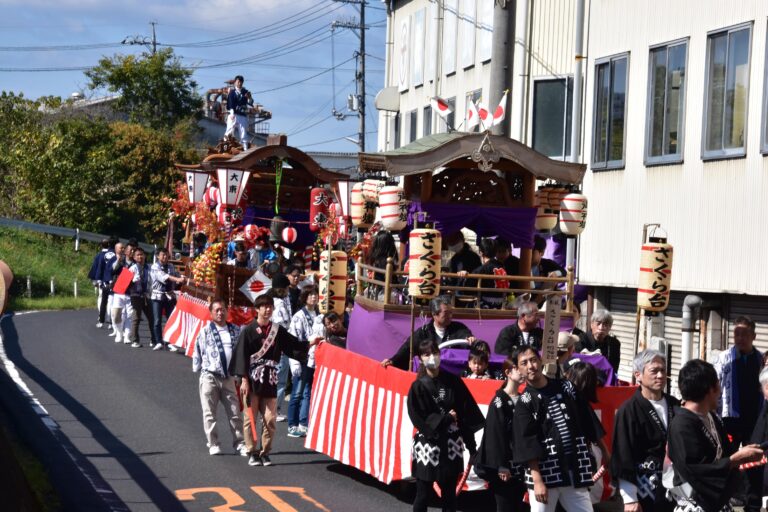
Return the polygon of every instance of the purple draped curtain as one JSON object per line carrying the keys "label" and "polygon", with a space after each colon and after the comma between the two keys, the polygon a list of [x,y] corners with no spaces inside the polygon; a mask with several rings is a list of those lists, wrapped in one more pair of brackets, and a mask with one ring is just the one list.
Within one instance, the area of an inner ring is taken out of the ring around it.
{"label": "purple draped curtain", "polygon": [[435,222],[435,228],[439,230],[443,236],[447,236],[465,227],[471,229],[480,237],[497,236],[509,241],[517,248],[533,248],[533,237],[535,230],[536,209],[524,207],[515,208],[493,207],[484,207],[476,205],[449,203],[438,203],[413,201],[409,207],[408,223],[409,229],[413,229],[413,223],[417,212],[427,212],[427,220]]}

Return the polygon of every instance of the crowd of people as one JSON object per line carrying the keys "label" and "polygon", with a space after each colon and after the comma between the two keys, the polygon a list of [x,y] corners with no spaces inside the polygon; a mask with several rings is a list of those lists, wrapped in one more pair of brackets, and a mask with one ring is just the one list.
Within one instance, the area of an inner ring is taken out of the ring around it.
{"label": "crowd of people", "polygon": [[[597,387],[608,384],[605,373],[579,358],[581,354],[601,354],[616,373],[620,362],[620,341],[611,334],[613,319],[609,311],[595,310],[585,328],[559,333],[555,368],[545,368],[540,353],[543,334],[539,324],[539,305],[534,301],[519,303],[516,321],[500,330],[494,346],[475,337],[466,325],[453,319],[453,298],[441,295],[430,302],[432,321],[417,329],[383,365],[408,370],[415,355],[419,371],[407,397],[407,411],[415,429],[412,454],[413,474],[417,483],[413,511],[425,511],[435,484],[440,488],[443,510],[456,510],[456,483],[465,470],[463,452],[468,449],[476,474],[487,481],[499,511],[588,511],[600,499],[599,468],[606,467],[627,511],[721,512],[731,510],[732,504],[741,502],[747,511],[758,510],[768,485],[760,462],[768,445],[768,366],[755,346],[756,326],[747,316],[736,319],[732,347],[721,353],[714,364],[698,359],[687,362],[680,370],[677,385],[682,401],[669,394],[666,355],[646,349],[631,361],[637,390],[616,412],[611,446],[606,446],[606,432],[592,407],[597,400]],[[288,421],[288,437],[307,436],[316,346],[322,341],[346,347],[346,316],[318,312],[318,288],[295,261],[264,261],[258,267],[269,272],[272,287],[254,302],[255,320],[241,327],[228,321],[227,302],[217,298],[209,304],[211,319],[198,334],[193,357],[193,370],[199,373],[199,393],[208,452],[212,455],[223,453],[215,422],[219,403],[226,411],[234,450],[247,458],[250,466],[270,466],[277,421]],[[175,307],[175,288],[186,281],[168,261],[168,251],[158,250],[153,264],[147,264],[145,252],[134,242],[105,241],[89,274],[100,290],[97,328],[111,323],[114,340],[140,348],[139,324],[146,316],[153,350],[163,350],[162,324]],[[463,378],[500,380],[485,418],[459,375],[441,368],[440,343],[463,339],[470,346]],[[228,264],[253,269],[253,253],[236,241]],[[125,289],[118,285],[123,267],[131,272]],[[496,261],[485,246],[480,266]],[[456,257],[472,259],[463,246],[457,246]],[[483,428],[482,441],[476,446],[475,433]],[[514,266],[507,253],[502,266]]]}

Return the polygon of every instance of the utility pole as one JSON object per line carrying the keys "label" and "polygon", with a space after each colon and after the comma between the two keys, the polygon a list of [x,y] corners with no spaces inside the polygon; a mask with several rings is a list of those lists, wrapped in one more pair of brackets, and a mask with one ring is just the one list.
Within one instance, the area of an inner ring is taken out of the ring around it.
{"label": "utility pole", "polygon": [[360,47],[356,55],[359,59],[356,68],[356,83],[357,111],[359,119],[358,145],[361,152],[365,152],[365,135],[366,133],[365,120],[366,91],[365,86],[365,31],[367,28],[365,24],[365,10],[366,0],[333,0],[339,2],[358,5],[360,10],[360,17],[357,22],[353,20],[341,21],[334,21],[332,25],[332,30],[336,28],[347,28],[358,31],[356,33],[360,41]]}
{"label": "utility pole", "polygon": [[125,38],[121,41],[121,44],[128,45],[142,45],[148,48],[153,56],[156,54],[157,48],[156,30],[155,29],[157,22],[153,21],[150,23],[152,27],[152,36],[151,41],[148,37],[144,36],[134,35],[136,36],[129,36]]}

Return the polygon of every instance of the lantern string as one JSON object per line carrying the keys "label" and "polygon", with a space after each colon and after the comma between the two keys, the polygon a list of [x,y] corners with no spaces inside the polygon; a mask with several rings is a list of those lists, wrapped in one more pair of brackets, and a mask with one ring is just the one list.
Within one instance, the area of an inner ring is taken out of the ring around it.
{"label": "lantern string", "polygon": [[277,159],[275,166],[275,182],[276,186],[275,209],[275,214],[278,215],[279,213],[279,198],[280,186],[282,177],[283,165],[283,159]]}

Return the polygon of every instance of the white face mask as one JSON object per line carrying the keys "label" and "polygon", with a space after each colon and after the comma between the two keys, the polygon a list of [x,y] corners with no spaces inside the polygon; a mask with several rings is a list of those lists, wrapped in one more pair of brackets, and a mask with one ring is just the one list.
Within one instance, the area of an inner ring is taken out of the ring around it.
{"label": "white face mask", "polygon": [[463,248],[464,242],[461,242],[456,244],[448,246],[448,249],[453,252],[458,252]]}
{"label": "white face mask", "polygon": [[438,368],[440,364],[440,354],[432,354],[422,358],[424,365],[427,369],[433,370]]}

